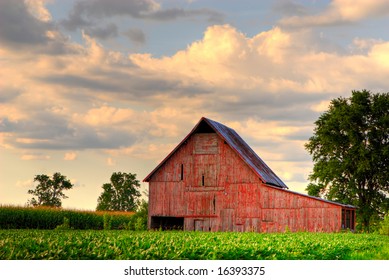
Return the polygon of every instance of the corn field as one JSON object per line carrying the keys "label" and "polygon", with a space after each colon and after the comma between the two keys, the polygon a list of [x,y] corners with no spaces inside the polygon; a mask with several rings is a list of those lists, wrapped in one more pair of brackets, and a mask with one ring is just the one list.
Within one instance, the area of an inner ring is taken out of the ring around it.
{"label": "corn field", "polygon": [[106,228],[113,229],[123,229],[127,228],[134,213],[130,212],[105,212],[91,211],[67,210],[59,208],[39,207],[0,206],[0,229],[54,229],[58,227],[66,227],[69,229],[102,229]]}
{"label": "corn field", "polygon": [[278,233],[272,234],[212,232],[125,231],[68,230],[61,231],[49,230],[0,230],[0,259],[6,260],[23,259],[31,260],[36,259],[77,260],[81,259],[96,260],[114,260],[118,259],[139,260],[276,260],[321,260],[354,259],[389,259],[389,237],[384,235],[340,233]]}

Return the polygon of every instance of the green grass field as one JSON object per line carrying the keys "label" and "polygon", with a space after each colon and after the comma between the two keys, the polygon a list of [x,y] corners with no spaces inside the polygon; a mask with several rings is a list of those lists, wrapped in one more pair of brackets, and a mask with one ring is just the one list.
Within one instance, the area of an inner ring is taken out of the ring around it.
{"label": "green grass field", "polygon": [[17,259],[47,259],[66,260],[91,259],[113,260],[117,259],[144,260],[243,260],[274,260],[334,260],[338,259],[389,260],[389,236],[372,234],[330,233],[287,233],[269,234],[247,233],[232,233],[174,232],[144,232],[108,230],[65,230],[61,231],[49,230],[0,230],[0,259],[4,260]]}

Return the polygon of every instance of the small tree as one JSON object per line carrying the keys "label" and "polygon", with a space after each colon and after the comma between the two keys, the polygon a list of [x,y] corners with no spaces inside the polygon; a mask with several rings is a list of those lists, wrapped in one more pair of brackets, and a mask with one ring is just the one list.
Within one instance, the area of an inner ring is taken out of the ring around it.
{"label": "small tree", "polygon": [[28,204],[35,207],[37,206],[62,207],[62,199],[69,198],[62,191],[67,190],[72,189],[73,185],[64,175],[62,175],[58,172],[54,173],[52,177],[50,177],[44,174],[40,175],[36,175],[34,178],[34,182],[38,182],[38,185],[33,189],[28,190],[28,193],[36,196],[29,200]]}
{"label": "small tree", "polygon": [[116,172],[114,172],[109,180],[112,182],[103,184],[103,191],[99,197],[97,206],[96,210],[101,211],[135,211],[138,204],[138,200],[141,195],[138,189],[140,188],[140,183],[136,178],[136,174]]}

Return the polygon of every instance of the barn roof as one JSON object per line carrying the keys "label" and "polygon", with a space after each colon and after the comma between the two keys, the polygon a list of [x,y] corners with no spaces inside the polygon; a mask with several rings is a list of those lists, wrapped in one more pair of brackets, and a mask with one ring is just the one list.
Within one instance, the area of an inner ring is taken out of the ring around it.
{"label": "barn roof", "polygon": [[191,135],[200,132],[216,132],[240,157],[261,179],[264,183],[284,189],[288,188],[282,181],[266,164],[234,130],[222,124],[204,117],[200,119],[200,120],[192,130],[170,154],[142,181],[148,182],[153,174],[170,158]]}

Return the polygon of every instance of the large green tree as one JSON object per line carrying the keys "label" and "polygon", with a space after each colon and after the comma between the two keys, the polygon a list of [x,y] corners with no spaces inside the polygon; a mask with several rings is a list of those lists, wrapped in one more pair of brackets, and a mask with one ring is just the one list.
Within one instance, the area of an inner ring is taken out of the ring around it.
{"label": "large green tree", "polygon": [[357,218],[363,229],[368,231],[372,221],[388,212],[389,206],[389,93],[373,94],[365,89],[361,91],[353,91],[350,98],[339,98],[332,100],[328,110],[322,114],[315,123],[314,134],[309,140],[305,147],[312,156],[314,163],[313,170],[309,177],[311,181],[307,188],[309,195],[321,196],[334,201],[357,206]]}
{"label": "large green tree", "polygon": [[58,172],[56,172],[51,177],[45,174],[39,175],[34,176],[34,182],[38,182],[35,188],[28,190],[28,193],[36,196],[28,201],[28,204],[34,206],[62,207],[62,199],[69,198],[62,191],[72,189],[73,185],[65,176]]}
{"label": "large green tree", "polygon": [[140,185],[139,181],[136,178],[136,174],[118,172],[114,172],[111,176],[110,183],[106,183],[102,185],[103,191],[99,197],[97,206],[96,210],[103,211],[135,211],[138,205],[138,200],[141,195],[139,191]]}

